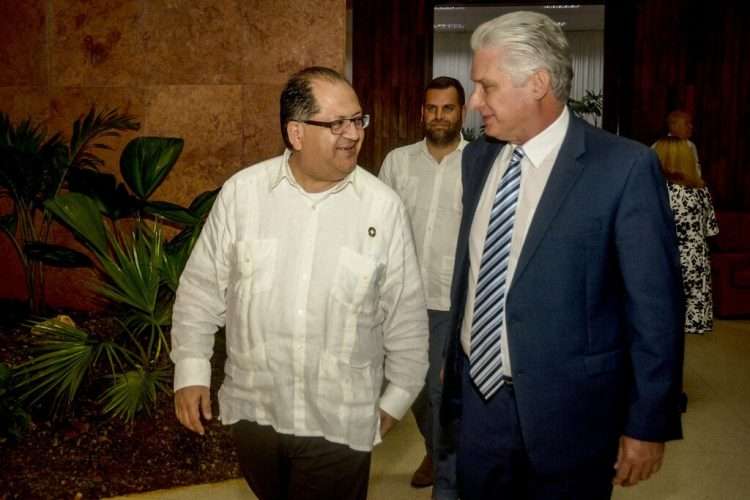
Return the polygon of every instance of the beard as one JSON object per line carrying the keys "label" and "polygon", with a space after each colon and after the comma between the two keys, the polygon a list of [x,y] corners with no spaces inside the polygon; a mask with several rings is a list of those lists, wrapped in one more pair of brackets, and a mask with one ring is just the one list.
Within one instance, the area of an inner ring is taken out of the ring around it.
{"label": "beard", "polygon": [[[446,145],[455,141],[460,135],[462,123],[460,120],[453,123],[445,121],[432,120],[423,126],[425,136],[428,142],[438,145]],[[435,126],[436,124],[445,125],[445,127],[437,128]]]}

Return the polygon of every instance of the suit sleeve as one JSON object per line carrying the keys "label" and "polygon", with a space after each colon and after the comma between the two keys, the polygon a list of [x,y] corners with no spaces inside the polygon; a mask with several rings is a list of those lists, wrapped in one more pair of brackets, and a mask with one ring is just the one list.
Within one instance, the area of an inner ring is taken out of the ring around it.
{"label": "suit sleeve", "polygon": [[682,383],[684,336],[683,332],[684,312],[684,301],[678,251],[673,217],[669,205],[665,182],[659,168],[657,159],[652,150],[643,150],[633,163],[616,216],[616,245],[625,293],[625,312],[628,327],[627,338],[633,381],[629,398],[625,434],[636,439],[661,442],[682,437],[679,403]]}

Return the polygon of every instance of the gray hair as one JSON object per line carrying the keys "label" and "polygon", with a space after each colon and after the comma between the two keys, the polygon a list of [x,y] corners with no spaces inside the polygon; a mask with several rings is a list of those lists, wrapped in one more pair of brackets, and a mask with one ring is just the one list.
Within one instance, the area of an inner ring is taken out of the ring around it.
{"label": "gray hair", "polygon": [[504,69],[510,73],[514,85],[522,85],[536,70],[543,69],[549,72],[553,93],[561,103],[566,103],[569,97],[573,75],[569,44],[560,26],[546,15],[528,11],[518,11],[501,16],[484,23],[475,30],[471,38],[471,46],[474,51],[484,48],[502,48],[504,52]]}

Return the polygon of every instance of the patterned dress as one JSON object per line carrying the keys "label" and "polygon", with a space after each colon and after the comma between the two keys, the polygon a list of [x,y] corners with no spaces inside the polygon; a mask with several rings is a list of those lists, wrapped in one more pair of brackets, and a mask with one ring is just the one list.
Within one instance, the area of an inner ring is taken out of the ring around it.
{"label": "patterned dress", "polygon": [[680,254],[681,268],[686,301],[685,333],[702,334],[712,331],[713,310],[711,290],[711,274],[709,250],[706,238],[717,234],[719,230],[709,192],[706,187],[700,188],[692,188],[670,183],[668,187],[670,203],[674,216]]}

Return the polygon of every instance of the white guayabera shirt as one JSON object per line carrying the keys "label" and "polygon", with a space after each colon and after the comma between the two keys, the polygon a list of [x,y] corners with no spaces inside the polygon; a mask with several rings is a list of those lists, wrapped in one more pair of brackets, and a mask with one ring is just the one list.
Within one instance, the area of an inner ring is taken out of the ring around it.
{"label": "white guayabera shirt", "polygon": [[[288,153],[243,170],[224,184],[182,275],[174,308],[171,357],[175,364],[174,390],[191,385],[208,386],[215,331],[225,323],[228,357],[219,397],[221,420],[227,425],[243,419],[273,426],[278,432],[304,436],[318,436],[367,452],[379,439],[379,407],[399,420],[404,415],[422,387],[427,367],[427,317],[415,251],[405,210],[397,195],[360,167],[335,187],[322,194],[308,194],[297,184],[289,168]],[[388,386],[380,395],[384,375]]]}
{"label": "white guayabera shirt", "polygon": [[461,156],[466,142],[462,138],[457,148],[438,163],[429,153],[425,140],[393,150],[386,156],[379,174],[380,178],[400,195],[407,208],[411,222],[425,291],[427,307],[432,310],[446,311],[450,309],[450,294],[459,227],[461,222],[462,205]]}

